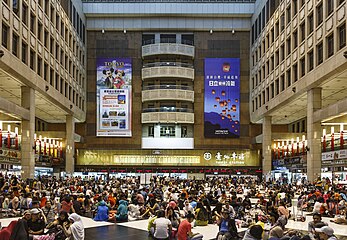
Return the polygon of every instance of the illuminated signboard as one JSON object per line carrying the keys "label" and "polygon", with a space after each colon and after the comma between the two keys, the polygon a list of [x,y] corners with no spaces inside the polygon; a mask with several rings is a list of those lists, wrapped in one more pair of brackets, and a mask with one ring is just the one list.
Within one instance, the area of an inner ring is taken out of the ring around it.
{"label": "illuminated signboard", "polygon": [[131,125],[132,77],[132,62],[130,58],[99,58],[97,61],[97,136],[107,136],[128,137],[132,136]]}
{"label": "illuminated signboard", "polygon": [[238,138],[240,135],[240,58],[205,58],[205,75],[204,110],[204,137],[225,137]]}

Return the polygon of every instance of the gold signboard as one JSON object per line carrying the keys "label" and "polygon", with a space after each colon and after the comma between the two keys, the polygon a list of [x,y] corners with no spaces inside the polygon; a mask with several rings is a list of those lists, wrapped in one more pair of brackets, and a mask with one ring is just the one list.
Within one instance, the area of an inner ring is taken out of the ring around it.
{"label": "gold signboard", "polygon": [[237,166],[260,166],[260,158],[257,151],[245,150],[215,150],[211,151],[193,150],[161,150],[159,154],[144,150],[134,150],[128,151],[124,150],[120,151],[102,150],[78,150],[77,165],[129,166],[151,166],[155,165],[164,166],[222,166],[228,167]]}

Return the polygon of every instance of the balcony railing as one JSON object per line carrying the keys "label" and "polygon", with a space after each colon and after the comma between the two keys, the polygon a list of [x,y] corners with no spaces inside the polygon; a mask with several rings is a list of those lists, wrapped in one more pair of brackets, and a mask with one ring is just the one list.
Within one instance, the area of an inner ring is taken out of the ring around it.
{"label": "balcony railing", "polygon": [[170,100],[185,101],[194,102],[194,91],[189,90],[173,89],[154,89],[150,90],[146,90],[142,91],[142,102],[150,101],[165,100]]}
{"label": "balcony railing", "polygon": [[[194,124],[194,114],[192,110],[186,111],[186,112],[182,110],[180,112],[176,111],[177,112],[163,111],[157,111],[153,109],[147,109],[147,111],[143,111],[142,116],[142,124],[151,123],[164,123],[162,122],[169,123],[181,123]],[[153,112],[150,111],[154,110]]]}
{"label": "balcony railing", "polygon": [[[177,42],[176,38],[161,38],[160,41],[160,43],[177,43],[176,40]],[[182,39],[180,43],[185,45],[189,45],[193,46],[194,44],[195,43],[191,40],[188,40]],[[149,40],[145,40],[143,41],[143,45],[145,45],[156,44],[155,39],[151,39]]]}
{"label": "balcony railing", "polygon": [[192,58],[194,58],[195,52],[195,47],[191,45],[187,45],[176,43],[156,43],[158,44],[153,44],[142,46],[142,57],[144,58],[148,56],[163,55],[179,55],[186,56]]}
{"label": "balcony railing", "polygon": [[148,90],[165,89],[173,89],[188,90],[193,91],[193,87],[191,86],[175,85],[147,85],[149,86],[145,86],[144,85],[143,90]]}
{"label": "balcony railing", "polygon": [[157,62],[155,63],[149,63],[144,65],[142,71],[142,78],[143,80],[147,79],[158,78],[176,78],[194,80],[194,69],[192,65],[190,64],[183,63],[169,62]]}
{"label": "balcony railing", "polygon": [[169,107],[159,107],[157,108],[145,108],[141,111],[144,113],[153,112],[184,112],[193,113],[194,111],[193,109],[185,108]]}

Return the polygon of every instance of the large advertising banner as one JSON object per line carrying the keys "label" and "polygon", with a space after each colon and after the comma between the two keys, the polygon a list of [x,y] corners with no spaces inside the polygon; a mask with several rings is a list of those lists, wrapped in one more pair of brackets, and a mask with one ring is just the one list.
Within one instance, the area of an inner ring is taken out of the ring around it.
{"label": "large advertising banner", "polygon": [[219,137],[223,137],[238,138],[240,135],[240,58],[205,58],[205,69],[204,114],[204,136],[208,138]]}
{"label": "large advertising banner", "polygon": [[132,62],[130,58],[99,58],[97,61],[97,136],[105,136],[128,137],[132,137],[131,126],[132,76]]}

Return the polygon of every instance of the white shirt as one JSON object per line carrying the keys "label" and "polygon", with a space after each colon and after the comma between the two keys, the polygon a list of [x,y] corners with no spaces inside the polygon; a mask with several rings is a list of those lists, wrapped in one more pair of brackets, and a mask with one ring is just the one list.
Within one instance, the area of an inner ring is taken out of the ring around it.
{"label": "white shirt", "polygon": [[169,237],[168,230],[170,224],[171,226],[171,221],[169,219],[163,218],[158,218],[152,223],[155,224],[155,231],[154,236],[155,238],[164,239]]}

